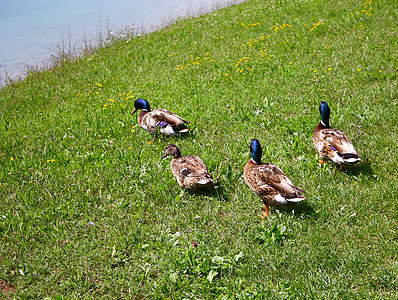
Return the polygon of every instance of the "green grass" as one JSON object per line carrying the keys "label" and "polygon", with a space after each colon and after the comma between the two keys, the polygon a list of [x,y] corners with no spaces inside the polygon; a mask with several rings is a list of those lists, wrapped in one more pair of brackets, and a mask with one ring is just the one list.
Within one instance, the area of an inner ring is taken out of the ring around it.
{"label": "green grass", "polygon": [[[107,299],[216,299],[356,299],[396,299],[398,292],[398,180],[397,176],[398,112],[398,2],[353,0],[253,1],[198,17],[180,21],[154,33],[118,41],[73,61],[60,62],[50,70],[31,74],[23,81],[7,85],[0,92],[0,289],[3,298],[34,299],[102,298]],[[271,217],[263,221],[259,218],[263,205],[244,183],[241,172],[249,157],[249,138],[258,138],[263,145],[263,161],[277,164],[297,186],[307,191],[307,200],[293,209],[270,208]],[[340,172],[330,163],[321,164],[312,143],[313,131],[320,119],[318,108],[320,100],[327,100],[331,108],[331,126],[346,131],[362,158],[361,164],[346,172]],[[177,144],[184,154],[195,154],[203,159],[220,186],[213,193],[202,195],[181,192],[170,171],[169,160],[159,161],[165,146],[171,142]],[[161,137],[151,144],[152,137],[137,126],[137,115],[131,115],[134,100],[139,97],[147,99],[153,108],[167,108],[192,122],[192,134],[184,139]]]}

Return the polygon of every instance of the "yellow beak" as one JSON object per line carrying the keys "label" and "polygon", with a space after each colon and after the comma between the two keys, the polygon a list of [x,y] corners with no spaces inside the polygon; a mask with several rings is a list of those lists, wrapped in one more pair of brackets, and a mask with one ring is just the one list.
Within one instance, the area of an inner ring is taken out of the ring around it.
{"label": "yellow beak", "polygon": [[134,109],[131,114],[134,114],[137,110],[137,108],[134,108]]}

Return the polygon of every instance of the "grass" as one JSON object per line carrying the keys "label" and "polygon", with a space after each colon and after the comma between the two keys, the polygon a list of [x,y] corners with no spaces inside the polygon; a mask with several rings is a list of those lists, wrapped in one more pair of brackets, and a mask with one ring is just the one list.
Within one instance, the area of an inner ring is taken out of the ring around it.
{"label": "grass", "polygon": [[[65,60],[49,70],[31,74],[23,81],[10,84],[0,90],[0,287],[3,298],[31,299],[110,298],[183,299],[278,299],[297,298],[326,299],[396,299],[398,287],[398,242],[397,101],[398,50],[397,1],[370,0],[252,1],[195,18],[181,20],[157,32],[116,41],[74,61]],[[307,200],[293,209],[270,208],[271,216],[263,221],[259,218],[263,205],[244,183],[241,172],[249,157],[249,138],[258,138],[263,145],[263,161],[278,164],[297,186],[307,191]],[[330,163],[321,164],[312,143],[313,131],[320,119],[318,108],[320,100],[327,100],[331,108],[331,125],[346,132],[351,138],[362,159],[361,164],[346,172],[340,172]],[[159,161],[165,146],[171,142],[177,144],[184,154],[196,154],[204,160],[209,170],[218,180],[219,188],[206,195],[182,193],[171,173],[168,160]],[[137,97],[147,98],[153,108],[170,109],[192,122],[192,133],[184,139],[161,137],[151,144],[152,137],[137,126],[137,116],[130,114]]]}

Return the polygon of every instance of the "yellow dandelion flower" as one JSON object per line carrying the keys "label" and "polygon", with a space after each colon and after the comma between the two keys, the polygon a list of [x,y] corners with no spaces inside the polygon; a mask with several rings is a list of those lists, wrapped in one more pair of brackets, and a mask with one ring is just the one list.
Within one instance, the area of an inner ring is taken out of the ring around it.
{"label": "yellow dandelion flower", "polygon": [[333,70],[331,69],[333,68],[328,68],[329,71]]}
{"label": "yellow dandelion flower", "polygon": [[313,72],[315,73],[319,71],[315,70]]}
{"label": "yellow dandelion flower", "polygon": [[154,143],[150,141],[149,140],[148,144],[151,145]]}
{"label": "yellow dandelion flower", "polygon": [[131,146],[127,148],[130,150],[133,148]]}
{"label": "yellow dandelion flower", "polygon": [[382,70],[379,70],[379,73],[382,73]]}
{"label": "yellow dandelion flower", "polygon": [[228,77],[230,75],[227,73],[224,74]]}
{"label": "yellow dandelion flower", "polygon": [[133,129],[132,128],[131,133],[134,133],[136,131]]}
{"label": "yellow dandelion flower", "polygon": [[12,162],[15,158],[14,157],[10,157],[10,159]]}
{"label": "yellow dandelion flower", "polygon": [[359,68],[357,68],[357,70],[358,72],[363,71]]}

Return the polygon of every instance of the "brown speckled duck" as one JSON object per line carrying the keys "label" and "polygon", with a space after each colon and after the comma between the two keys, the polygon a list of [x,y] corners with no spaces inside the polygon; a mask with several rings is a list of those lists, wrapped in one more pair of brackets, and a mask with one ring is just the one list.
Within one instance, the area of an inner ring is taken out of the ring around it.
{"label": "brown speckled duck", "polygon": [[319,108],[321,119],[314,132],[313,139],[315,147],[318,151],[321,158],[330,160],[342,166],[354,165],[361,160],[356,151],[353,145],[344,132],[336,129],[332,129],[329,125],[330,109],[326,101],[322,101]]}
{"label": "brown speckled duck", "polygon": [[265,206],[265,212],[263,213],[263,217],[269,216],[268,205],[285,206],[293,205],[306,199],[302,194],[304,191],[293,185],[291,181],[283,172],[280,168],[272,164],[261,162],[262,150],[260,142],[256,139],[251,139],[250,150],[252,158],[246,164],[243,175],[245,181],[252,191],[261,199]]}
{"label": "brown speckled duck", "polygon": [[206,167],[203,161],[199,157],[192,155],[182,156],[180,150],[177,146],[173,144],[168,144],[165,149],[164,154],[161,158],[162,159],[168,156],[172,156],[171,164],[171,168],[172,172],[181,188],[196,190],[200,190],[208,188],[213,185],[213,181],[212,177],[208,172]]}
{"label": "brown speckled duck", "polygon": [[134,103],[134,109],[132,112],[132,114],[141,109],[138,120],[139,126],[149,132],[150,132],[155,138],[158,132],[168,135],[176,135],[186,133],[189,131],[187,124],[190,123],[174,113],[164,109],[159,109],[151,110],[149,103],[146,99],[138,98]]}

